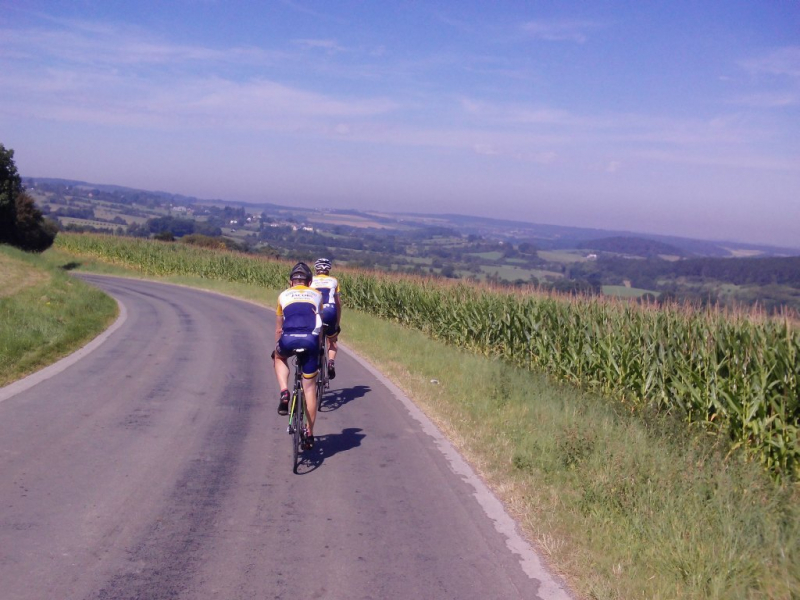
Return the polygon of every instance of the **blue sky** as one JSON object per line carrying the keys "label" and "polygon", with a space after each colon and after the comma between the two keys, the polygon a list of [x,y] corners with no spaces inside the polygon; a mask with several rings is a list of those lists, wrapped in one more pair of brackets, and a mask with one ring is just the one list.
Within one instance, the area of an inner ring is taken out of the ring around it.
{"label": "blue sky", "polygon": [[800,246],[800,0],[526,2],[281,0],[258,2],[191,0],[125,2],[99,1],[0,0],[0,143],[13,149],[22,176],[69,178],[213,198],[325,207],[472,214],[546,223]]}

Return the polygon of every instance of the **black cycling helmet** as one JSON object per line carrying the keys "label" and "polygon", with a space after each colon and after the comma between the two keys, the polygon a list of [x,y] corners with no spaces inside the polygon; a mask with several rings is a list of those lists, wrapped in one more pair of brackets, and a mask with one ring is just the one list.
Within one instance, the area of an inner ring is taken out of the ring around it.
{"label": "black cycling helmet", "polygon": [[311,271],[307,264],[303,262],[298,262],[292,269],[290,273],[290,280],[294,281],[297,280],[302,280],[306,283],[310,282],[313,276]]}
{"label": "black cycling helmet", "polygon": [[314,266],[317,273],[322,273],[320,272],[328,273],[332,267],[332,263],[330,259],[326,258],[318,258],[316,261]]}

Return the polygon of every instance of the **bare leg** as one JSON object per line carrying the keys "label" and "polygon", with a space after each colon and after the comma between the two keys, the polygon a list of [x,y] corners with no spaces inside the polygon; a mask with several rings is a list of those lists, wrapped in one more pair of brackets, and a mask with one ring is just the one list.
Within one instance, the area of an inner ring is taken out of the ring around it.
{"label": "bare leg", "polygon": [[334,339],[328,338],[328,360],[334,360],[337,352],[337,344],[338,336]]}
{"label": "bare leg", "polygon": [[287,360],[286,358],[281,357],[276,353],[274,364],[274,368],[281,391],[288,389],[288,380],[290,371]]}

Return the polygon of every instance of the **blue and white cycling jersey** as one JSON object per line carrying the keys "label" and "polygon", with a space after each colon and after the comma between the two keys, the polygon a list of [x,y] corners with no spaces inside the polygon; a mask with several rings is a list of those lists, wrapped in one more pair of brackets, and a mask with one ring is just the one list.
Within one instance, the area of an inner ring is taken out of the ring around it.
{"label": "blue and white cycling jersey", "polygon": [[321,292],[323,297],[323,305],[335,305],[335,298],[339,293],[339,284],[337,279],[329,275],[319,274],[313,277],[311,287]]}
{"label": "blue and white cycling jersey", "polygon": [[338,333],[337,323],[339,319],[338,311],[336,303],[336,298],[339,293],[339,287],[338,280],[330,275],[318,274],[313,277],[311,287],[319,291],[323,295],[322,314],[322,320],[327,329],[327,335],[334,336]]}
{"label": "blue and white cycling jersey", "polygon": [[281,293],[278,300],[277,315],[284,318],[282,328],[283,334],[308,334],[319,335],[322,325],[321,314],[323,297],[320,292],[304,285],[290,287]]}

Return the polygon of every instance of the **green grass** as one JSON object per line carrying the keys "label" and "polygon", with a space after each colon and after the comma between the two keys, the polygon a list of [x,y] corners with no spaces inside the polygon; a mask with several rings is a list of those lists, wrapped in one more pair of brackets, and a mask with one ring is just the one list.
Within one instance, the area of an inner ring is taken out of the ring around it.
{"label": "green grass", "polygon": [[530,271],[532,275],[536,277],[541,281],[554,281],[562,278],[565,276],[561,273],[552,271],[534,269]]}
{"label": "green grass", "polygon": [[[492,265],[481,265],[480,267],[481,271],[487,275],[493,275],[496,273],[503,280],[515,282],[518,279],[525,281],[529,280],[531,276],[537,273],[542,273],[542,271],[538,270],[522,268],[509,265],[500,265],[496,266]],[[551,275],[555,276],[557,274],[553,273]]]}
{"label": "green grass", "polygon": [[[585,597],[604,599],[706,599],[797,598],[800,594],[800,493],[796,484],[774,482],[756,462],[747,462],[742,454],[725,456],[718,438],[692,434],[681,421],[629,411],[626,407],[497,360],[481,357],[429,339],[423,333],[348,309],[344,316],[342,341],[367,356],[427,412],[495,490],[528,535],[558,571]],[[273,306],[278,290],[183,276],[166,280],[228,293]],[[99,263],[85,263],[83,267],[96,269]]]}
{"label": "green grass", "polygon": [[602,293],[607,296],[613,296],[623,298],[638,298],[646,294],[651,294],[656,297],[659,297],[660,292],[652,290],[643,289],[619,285],[604,285],[602,288]]}
{"label": "green grass", "polygon": [[537,253],[540,258],[546,261],[566,264],[578,262],[585,262],[588,260],[585,257],[586,251],[572,251],[568,250],[558,251],[544,251],[540,250]]}
{"label": "green grass", "polygon": [[490,252],[470,253],[470,255],[478,257],[487,260],[499,260],[503,257],[503,253],[496,251],[488,251]]}
{"label": "green grass", "polygon": [[0,246],[0,277],[14,279],[14,293],[0,296],[0,385],[5,385],[57,360],[86,343],[110,325],[117,313],[116,303],[103,293],[73,278],[54,264],[49,256],[27,254],[6,246]]}

